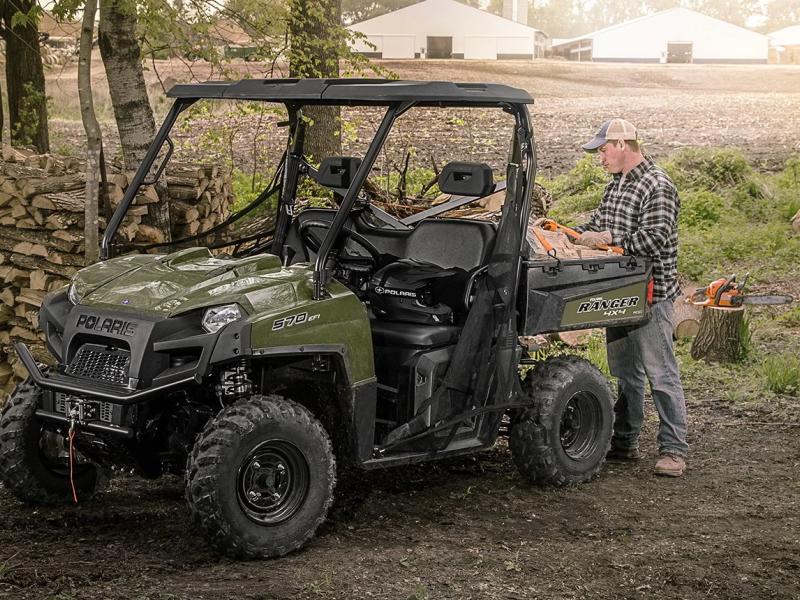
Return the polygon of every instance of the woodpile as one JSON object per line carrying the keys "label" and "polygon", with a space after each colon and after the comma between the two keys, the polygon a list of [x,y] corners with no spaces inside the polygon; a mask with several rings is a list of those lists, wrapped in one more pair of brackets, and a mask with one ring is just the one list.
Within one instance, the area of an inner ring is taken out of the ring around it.
{"label": "woodpile", "polygon": [[[27,342],[38,360],[46,362],[48,358],[38,326],[38,311],[46,293],[62,288],[84,263],[83,226],[85,176],[82,163],[74,158],[34,154],[4,145],[0,165],[0,404],[17,379],[25,376],[25,370],[17,362],[12,347],[14,340]],[[233,200],[229,173],[210,165],[169,164],[166,175],[173,239],[206,231],[229,217]],[[145,186],[140,191],[119,230],[118,241],[145,244],[165,242],[164,232],[142,223],[150,205],[159,200],[153,186]],[[107,174],[109,202],[115,209],[134,175],[112,167]],[[105,228],[105,219],[100,218],[100,228]]]}

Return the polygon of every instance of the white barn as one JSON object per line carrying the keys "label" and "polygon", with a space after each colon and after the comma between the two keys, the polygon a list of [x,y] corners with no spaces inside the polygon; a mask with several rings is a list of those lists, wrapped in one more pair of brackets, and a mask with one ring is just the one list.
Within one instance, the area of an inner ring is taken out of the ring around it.
{"label": "white barn", "polygon": [[800,25],[793,25],[774,32],[767,35],[770,41],[770,62],[780,64],[800,64]]}
{"label": "white barn", "polygon": [[425,0],[416,4],[349,26],[350,30],[365,34],[366,40],[357,40],[352,49],[373,58],[398,59],[426,58],[503,59],[530,59],[543,56],[549,39],[546,34],[527,25],[474,8],[453,0]]}
{"label": "white barn", "polygon": [[673,8],[616,25],[585,35],[553,43],[553,52],[571,60],[613,62],[736,63],[768,63],[769,41],[766,36],[715,18],[684,8]]}

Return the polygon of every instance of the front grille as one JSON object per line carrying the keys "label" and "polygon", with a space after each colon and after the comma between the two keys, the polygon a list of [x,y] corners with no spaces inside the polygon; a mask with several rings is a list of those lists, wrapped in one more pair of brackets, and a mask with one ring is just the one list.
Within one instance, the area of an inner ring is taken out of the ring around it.
{"label": "front grille", "polygon": [[121,385],[129,385],[130,352],[126,350],[97,344],[84,344],[79,349],[66,371],[70,375]]}

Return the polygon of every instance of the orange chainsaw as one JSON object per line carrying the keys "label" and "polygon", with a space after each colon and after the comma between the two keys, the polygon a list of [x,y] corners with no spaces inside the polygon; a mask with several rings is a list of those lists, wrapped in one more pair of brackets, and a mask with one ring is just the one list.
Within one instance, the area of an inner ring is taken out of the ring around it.
{"label": "orange chainsaw", "polygon": [[793,302],[793,297],[786,295],[745,295],[743,291],[749,277],[748,273],[741,283],[737,283],[735,274],[725,278],[717,279],[704,288],[698,288],[687,297],[687,302],[700,306],[705,306],[737,308],[745,304],[758,305],[779,305]]}

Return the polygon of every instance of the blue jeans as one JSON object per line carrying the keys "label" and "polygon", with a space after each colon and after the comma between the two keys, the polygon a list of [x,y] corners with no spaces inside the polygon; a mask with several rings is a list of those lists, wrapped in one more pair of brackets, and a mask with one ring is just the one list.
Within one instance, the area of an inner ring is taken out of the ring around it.
{"label": "blue jeans", "polygon": [[619,393],[615,408],[615,418],[612,445],[617,448],[626,449],[638,447],[638,438],[644,416],[644,396],[646,379],[650,382],[653,399],[660,419],[658,438],[659,452],[685,457],[688,452],[685,398],[673,349],[673,326],[672,321],[674,310],[672,301],[666,300],[653,304],[649,322],[641,326],[608,328],[606,334],[606,342],[608,361],[611,374],[618,378]]}

